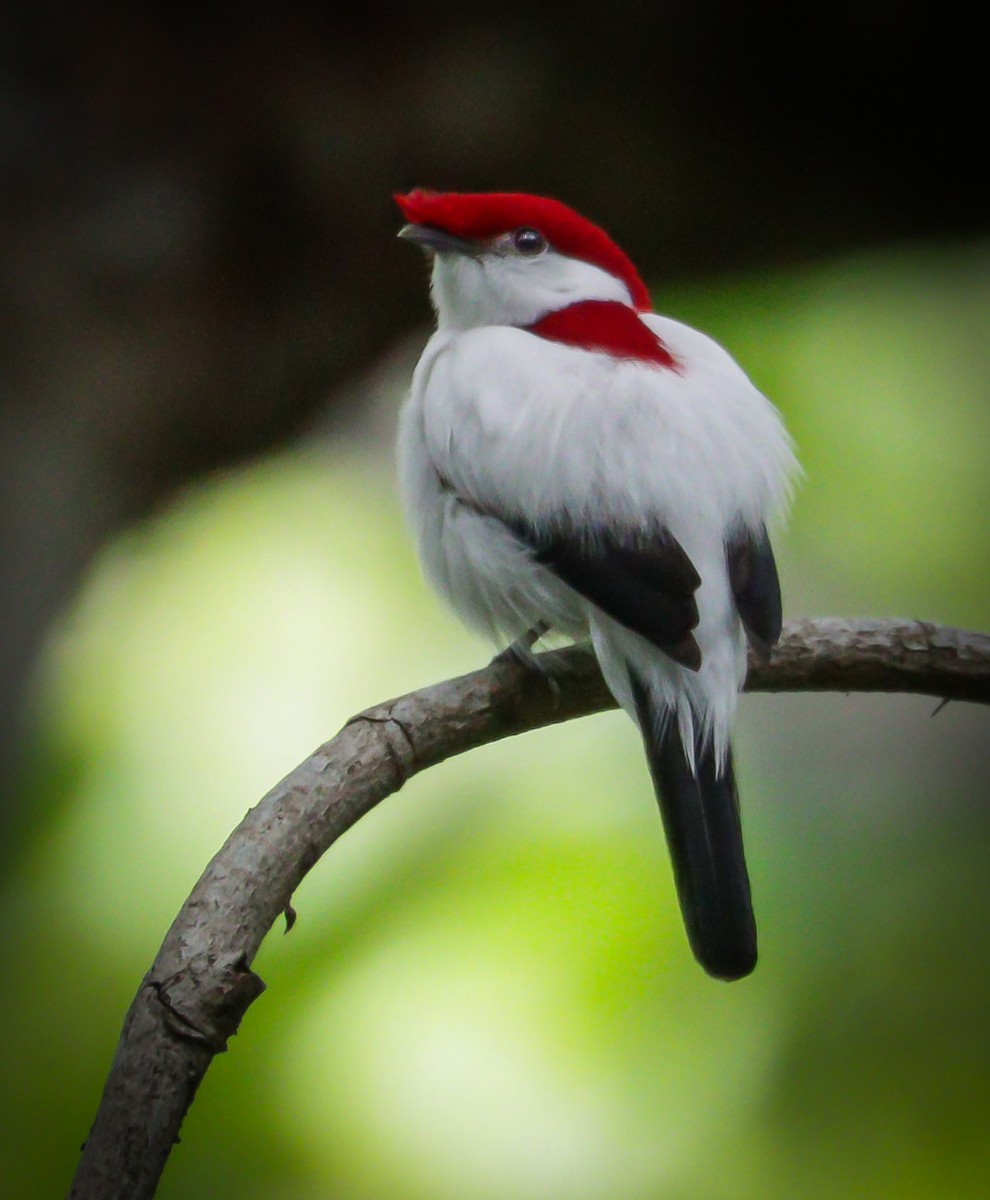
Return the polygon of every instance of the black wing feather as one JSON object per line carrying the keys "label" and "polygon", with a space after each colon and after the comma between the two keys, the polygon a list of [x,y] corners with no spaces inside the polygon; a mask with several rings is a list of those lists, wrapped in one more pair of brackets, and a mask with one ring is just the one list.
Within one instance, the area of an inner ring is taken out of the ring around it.
{"label": "black wing feather", "polygon": [[679,663],[695,670],[701,665],[701,654],[693,634],[699,619],[695,595],[701,579],[680,543],[665,529],[648,538],[625,544],[608,532],[580,535],[559,530],[538,534],[521,521],[506,521],[516,535],[533,549],[535,559],[612,618],[647,639]]}
{"label": "black wing feather", "polygon": [[696,671],[701,665],[701,652],[692,632],[700,622],[695,595],[702,580],[686,552],[669,530],[659,526],[649,537],[642,535],[620,539],[610,530],[587,530],[578,532],[561,527],[537,531],[525,519],[494,511],[462,496],[448,479],[438,473],[439,486],[479,515],[498,520],[532,551],[533,558],[616,621],[645,638],[682,665]]}
{"label": "black wing feather", "polygon": [[730,583],[737,607],[749,640],[755,651],[763,657],[768,656],[771,648],[779,639],[782,626],[782,605],[780,585],[774,556],[765,526],[761,526],[759,532],[743,531],[727,544],[726,552]]}

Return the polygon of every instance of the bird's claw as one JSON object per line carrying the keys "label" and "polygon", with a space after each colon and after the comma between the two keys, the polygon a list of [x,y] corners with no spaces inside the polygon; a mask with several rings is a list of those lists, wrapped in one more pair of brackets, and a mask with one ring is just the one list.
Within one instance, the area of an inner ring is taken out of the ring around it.
{"label": "bird's claw", "polygon": [[558,682],[551,671],[541,660],[542,656],[533,653],[533,646],[551,628],[548,622],[540,621],[534,627],[527,631],[494,657],[492,661],[493,665],[508,663],[516,665],[539,676],[552,693],[555,704],[559,701],[561,690]]}
{"label": "bird's claw", "polygon": [[506,663],[514,663],[530,669],[543,670],[536,664],[536,657],[531,650],[535,644],[550,628],[549,623],[540,620],[535,626],[528,630],[495,656],[492,660],[493,664]]}

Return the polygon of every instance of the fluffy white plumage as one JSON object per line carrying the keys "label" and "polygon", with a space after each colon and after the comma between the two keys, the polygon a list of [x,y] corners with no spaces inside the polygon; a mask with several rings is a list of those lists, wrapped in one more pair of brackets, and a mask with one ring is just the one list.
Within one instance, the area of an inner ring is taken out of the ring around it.
{"label": "fluffy white plumage", "polygon": [[[514,640],[542,622],[577,640],[590,639],[612,693],[638,724],[644,711],[629,680],[638,678],[650,692],[649,712],[676,717],[688,763],[694,771],[696,746],[711,746],[718,772],[725,765],[738,692],[746,670],[745,636],[729,575],[726,546],[742,532],[757,538],[785,506],[796,465],[790,440],[776,411],[723,348],[700,332],[655,313],[637,314],[673,356],[675,368],[539,337],[527,328],[549,313],[592,299],[634,306],[628,283],[601,267],[547,247],[533,257],[514,253],[506,233],[479,243],[421,237],[433,251],[432,294],[439,326],[422,353],[400,421],[399,460],[402,496],[428,578],[467,623],[497,640]],[[702,661],[698,670],[683,665],[564,582],[503,519],[518,515],[536,535],[564,528],[592,542],[604,530],[635,542],[665,529],[676,539],[699,575],[695,637]]]}
{"label": "fluffy white plumage", "polygon": [[[626,710],[634,709],[622,664],[631,657],[650,660],[648,679],[677,712],[686,746],[697,719],[714,738],[718,755],[723,757],[746,664],[742,626],[732,604],[725,561],[725,541],[740,526],[756,530],[783,511],[795,465],[791,444],[777,412],[724,350],[706,335],[667,318],[647,313],[642,319],[659,334],[680,365],[678,371],[547,341],[515,326],[516,288],[498,293],[498,269],[484,271],[478,288],[474,261],[438,254],[432,271],[440,325],[423,352],[399,426],[400,486],[427,575],[465,622],[492,638],[513,640],[542,620],[575,639],[591,637],[609,687]],[[549,525],[565,514],[573,525],[647,531],[660,524],[676,537],[702,577],[698,600],[701,669],[690,671],[611,619],[539,564],[504,525],[458,501],[467,496],[483,511],[520,511],[536,525]],[[456,322],[474,311],[477,324],[465,329]],[[603,272],[587,268],[593,287]]]}

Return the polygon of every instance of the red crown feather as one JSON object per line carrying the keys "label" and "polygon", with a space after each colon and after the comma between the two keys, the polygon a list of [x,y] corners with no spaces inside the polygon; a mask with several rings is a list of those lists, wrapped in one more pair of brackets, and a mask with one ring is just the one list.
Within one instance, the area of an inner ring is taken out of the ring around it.
{"label": "red crown feather", "polygon": [[434,192],[424,189],[415,189],[407,194],[395,194],[395,200],[409,223],[434,226],[456,236],[485,240],[524,226],[537,228],[559,253],[593,264],[620,279],[626,286],[637,311],[651,311],[652,305],[649,293],[631,260],[606,232],[561,202],[554,199],[519,193],[472,193]]}

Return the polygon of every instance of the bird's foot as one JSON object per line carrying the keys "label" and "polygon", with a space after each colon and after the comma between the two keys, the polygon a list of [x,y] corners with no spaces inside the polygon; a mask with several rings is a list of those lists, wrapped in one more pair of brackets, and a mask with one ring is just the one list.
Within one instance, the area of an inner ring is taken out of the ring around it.
{"label": "bird's foot", "polygon": [[525,667],[529,669],[542,671],[532,651],[533,646],[550,629],[549,622],[539,621],[536,625],[527,631],[504,649],[494,656],[492,664],[514,663]]}
{"label": "bird's foot", "polygon": [[542,656],[533,653],[533,645],[550,630],[549,622],[541,621],[493,657],[492,665],[508,663],[520,666],[526,670],[539,676],[553,694],[556,703],[560,695],[560,687],[552,672],[541,660]]}

